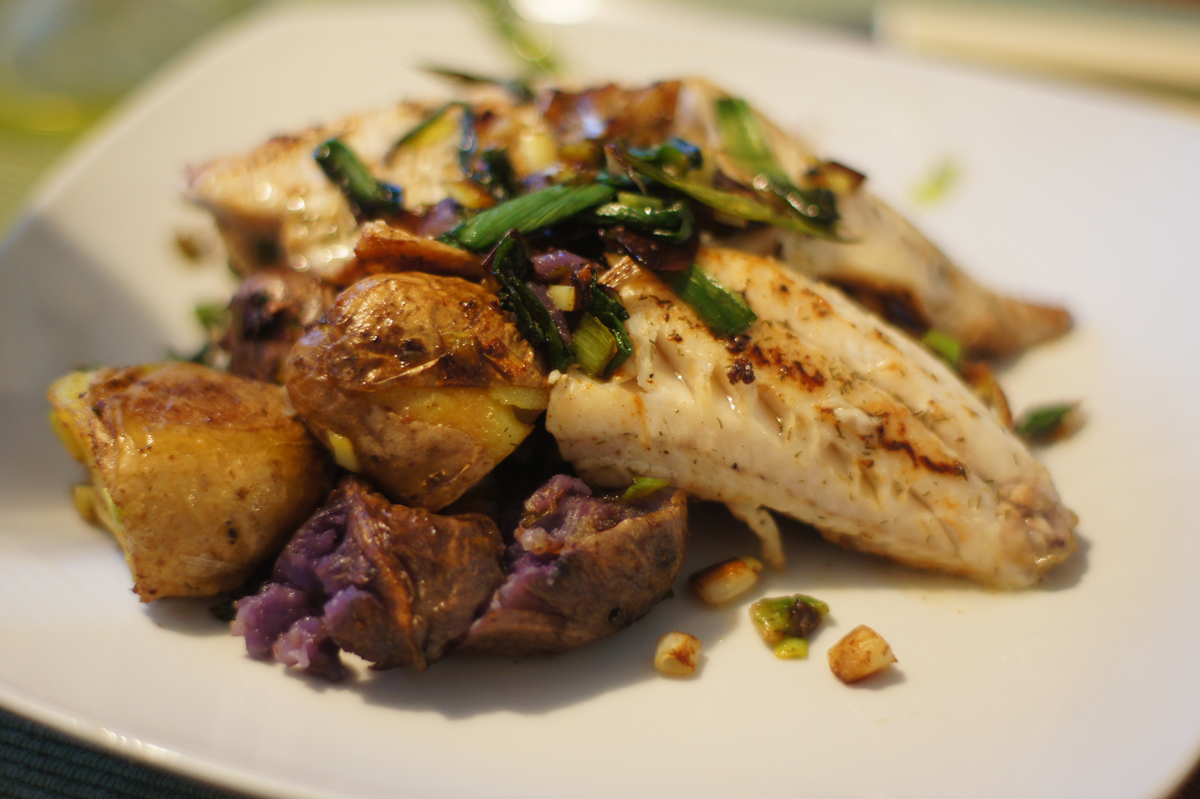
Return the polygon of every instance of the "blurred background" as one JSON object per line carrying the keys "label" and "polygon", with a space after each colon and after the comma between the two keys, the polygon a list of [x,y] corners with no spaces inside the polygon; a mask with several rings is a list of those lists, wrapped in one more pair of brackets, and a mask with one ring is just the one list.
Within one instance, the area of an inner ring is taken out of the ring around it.
{"label": "blurred background", "polygon": [[[1012,3],[993,0],[656,0],[686,8],[703,6],[832,30],[900,50],[1108,87],[1200,117],[1200,0],[1021,0]],[[15,221],[38,179],[69,146],[146,77],[223,22],[267,5],[300,0],[0,0],[0,236]],[[551,24],[584,20],[607,0],[512,0],[511,9],[527,21]],[[505,0],[463,0],[491,13],[510,10]]]}

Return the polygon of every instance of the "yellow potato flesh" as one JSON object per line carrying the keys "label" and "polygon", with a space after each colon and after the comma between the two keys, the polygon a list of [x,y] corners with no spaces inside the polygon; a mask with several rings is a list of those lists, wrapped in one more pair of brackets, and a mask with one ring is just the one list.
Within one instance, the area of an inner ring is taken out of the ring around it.
{"label": "yellow potato flesh", "polygon": [[498,463],[510,454],[531,431],[533,426],[518,419],[517,410],[538,410],[545,407],[548,393],[544,390],[516,387],[491,388],[453,387],[415,387],[386,392],[379,396],[380,403],[402,418],[455,429],[468,433],[473,437],[484,454],[494,463]]}

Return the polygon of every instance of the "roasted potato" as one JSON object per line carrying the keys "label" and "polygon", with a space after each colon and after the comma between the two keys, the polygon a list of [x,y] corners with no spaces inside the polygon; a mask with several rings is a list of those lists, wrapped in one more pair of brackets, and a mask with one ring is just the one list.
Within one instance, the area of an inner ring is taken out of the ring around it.
{"label": "roasted potato", "polygon": [[669,592],[686,553],[687,499],[683,491],[666,489],[630,501],[594,496],[582,481],[560,475],[551,479],[525,502],[521,521],[506,556],[508,567],[505,583],[497,591],[487,611],[475,621],[460,648],[465,652],[517,657],[552,654],[587,645],[624,629],[646,613]]}
{"label": "roasted potato", "polygon": [[277,561],[271,580],[254,596],[239,600],[233,632],[244,637],[252,657],[273,658],[325,678],[338,679],[345,673],[338,656],[339,649],[356,654],[381,669],[410,665],[422,671],[449,651],[461,640],[503,579],[504,539],[492,518],[477,514],[445,516],[390,503],[361,479],[346,476],[328,503],[295,534]]}
{"label": "roasted potato", "polygon": [[229,306],[229,325],[220,343],[230,356],[229,371],[236,375],[264,381],[282,383],[282,372],[287,356],[295,342],[303,335],[306,327],[318,321],[333,302],[333,289],[311,275],[290,269],[260,269],[243,279]]}
{"label": "roasted potato", "polygon": [[193,364],[176,363],[71,373],[50,387],[51,423],[73,456],[87,467],[92,484],[76,491],[77,504],[112,531],[125,555],[134,579],[134,589],[144,602],[168,596],[206,596],[239,586],[263,560],[272,557],[327,494],[329,468],[322,451],[291,412],[283,388],[245,379]]}
{"label": "roasted potato", "polygon": [[536,415],[546,406],[549,388],[542,360],[508,320],[493,294],[460,278],[413,272],[370,276],[341,292],[323,322],[312,327],[292,349],[285,371],[286,386],[294,406],[316,437],[328,446],[341,466],[370,477],[392,501],[437,510],[452,502],[513,451],[531,430]]}

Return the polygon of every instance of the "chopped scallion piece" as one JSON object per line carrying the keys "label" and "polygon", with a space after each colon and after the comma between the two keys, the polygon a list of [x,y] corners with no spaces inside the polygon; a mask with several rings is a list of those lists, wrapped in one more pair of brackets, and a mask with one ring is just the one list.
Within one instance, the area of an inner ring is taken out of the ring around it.
{"label": "chopped scallion piece", "polygon": [[700,148],[681,138],[673,137],[662,144],[651,148],[631,150],[634,156],[644,161],[660,166],[673,175],[681,177],[693,169],[699,168],[703,163],[703,156]]}
{"label": "chopped scallion piece", "polygon": [[822,226],[803,216],[778,211],[766,203],[751,196],[714,188],[700,182],[676,177],[648,162],[638,158],[614,143],[609,145],[610,151],[618,161],[626,165],[635,172],[694,199],[716,210],[745,220],[762,222],[781,228],[794,230],[819,238],[841,240],[828,226]]}
{"label": "chopped scallion piece", "polygon": [[609,200],[616,194],[616,189],[605,184],[593,183],[579,186],[554,186],[510,200],[469,218],[440,238],[444,242],[477,252],[486,250],[496,245],[512,228],[526,234],[565,220],[579,213]]}
{"label": "chopped scallion piece", "polygon": [[623,191],[617,193],[617,203],[633,208],[660,210],[664,207],[663,201],[659,198],[640,194],[633,192],[627,192]]}
{"label": "chopped scallion piece", "polygon": [[793,597],[798,601],[809,605],[817,609],[820,614],[827,615],[830,611],[828,604],[823,601],[808,595],[798,594]]}
{"label": "chopped scallion piece", "polygon": [[741,98],[719,98],[713,102],[720,137],[726,154],[742,168],[754,175],[763,174],[775,182],[786,183],[790,181],[774,158],[761,127],[748,103]]}
{"label": "chopped scallion piece", "polygon": [[484,267],[502,284],[497,294],[501,307],[514,315],[517,328],[530,344],[545,351],[552,369],[564,370],[574,360],[570,348],[556,327],[548,309],[538,298],[525,282],[532,269],[523,239],[510,230],[499,242],[485,260]]}
{"label": "chopped scallion piece", "polygon": [[617,352],[616,339],[606,326],[590,314],[584,313],[572,336],[572,348],[575,359],[582,371],[593,377],[600,376]]}
{"label": "chopped scallion piece", "polygon": [[372,216],[389,211],[398,211],[402,209],[402,192],[400,188],[378,181],[350,148],[337,138],[332,138],[320,145],[314,153],[314,158],[328,178],[337,185],[361,214]]}
{"label": "chopped scallion piece", "polygon": [[608,288],[593,284],[588,311],[605,326],[614,337],[616,345],[616,353],[609,362],[604,375],[610,374],[628,359],[633,354],[633,346],[623,322],[629,319],[629,314],[617,298],[609,294]]}
{"label": "chopped scallion piece", "polygon": [[534,98],[534,94],[528,82],[520,79],[505,80],[441,67],[429,66],[422,69],[426,72],[432,73],[461,84],[472,85],[490,84],[502,87],[512,95],[514,100],[520,103],[529,102]]}
{"label": "chopped scallion piece", "polygon": [[641,477],[637,477],[621,496],[621,501],[630,501],[642,498],[670,485],[669,481],[661,478]]}
{"label": "chopped scallion piece", "polygon": [[384,158],[385,163],[390,162],[397,151],[408,146],[418,146],[438,140],[449,135],[452,131],[447,113],[454,108],[461,108],[464,113],[469,113],[469,107],[461,101],[451,101],[434,110],[430,115],[407,132],[393,144]]}
{"label": "chopped scallion piece", "polygon": [[748,103],[739,98],[719,98],[714,104],[718,126],[726,155],[752,179],[754,187],[761,192],[770,193],[782,199],[789,210],[830,234],[839,217],[834,196],[828,189],[816,188],[803,189],[794,185],[775,159],[760,123]]}
{"label": "chopped scallion piece", "polygon": [[1083,420],[1078,403],[1059,403],[1032,408],[1023,414],[1015,426],[1016,433],[1028,442],[1041,444],[1050,443],[1068,437],[1078,430]]}
{"label": "chopped scallion piece", "polygon": [[194,309],[195,316],[205,331],[211,334],[219,331],[229,322],[229,315],[228,306],[223,303],[198,303]]}
{"label": "chopped scallion piece", "polygon": [[962,344],[954,337],[940,330],[930,329],[922,336],[921,343],[937,355],[956,371],[960,369],[964,352]]}
{"label": "chopped scallion piece", "polygon": [[682,270],[655,273],[682,299],[692,307],[716,336],[730,336],[739,334],[757,320],[757,316],[741,297],[716,281],[713,277],[695,265]]}
{"label": "chopped scallion piece", "polygon": [[[664,208],[660,200],[657,208],[647,204],[631,204],[620,199],[616,202],[611,202],[600,206],[591,212],[590,219],[600,225],[625,225],[646,231],[655,236],[677,242],[685,241],[692,236],[695,230],[694,218],[686,202],[678,201]],[[638,195],[622,192],[618,197],[641,197]],[[650,201],[657,198],[644,198]]]}
{"label": "chopped scallion piece", "polygon": [[[830,610],[825,603],[810,596],[798,594],[790,596],[763,598],[751,604],[749,612],[753,624],[766,642],[773,645],[779,657],[804,657],[807,652],[807,639],[821,624],[823,616]],[[780,647],[793,654],[781,656]],[[796,654],[801,648],[795,641],[803,642],[803,653]]]}
{"label": "chopped scallion piece", "polygon": [[776,657],[783,659],[802,659],[807,657],[808,653],[808,643],[807,639],[799,637],[785,636],[784,638],[773,645],[772,649]]}

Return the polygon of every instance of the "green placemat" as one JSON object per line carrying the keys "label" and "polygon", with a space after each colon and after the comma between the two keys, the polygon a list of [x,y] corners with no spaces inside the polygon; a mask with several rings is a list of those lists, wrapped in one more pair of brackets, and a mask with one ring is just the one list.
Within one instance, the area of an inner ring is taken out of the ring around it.
{"label": "green placemat", "polygon": [[183,778],[165,771],[129,760],[79,742],[16,715],[0,709],[0,797],[7,799],[250,799],[245,796]]}

